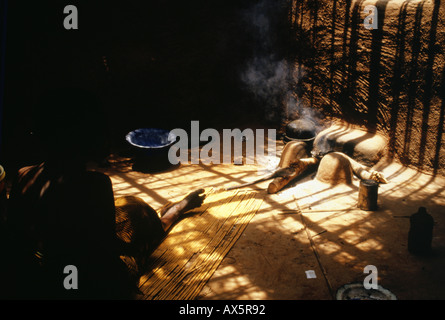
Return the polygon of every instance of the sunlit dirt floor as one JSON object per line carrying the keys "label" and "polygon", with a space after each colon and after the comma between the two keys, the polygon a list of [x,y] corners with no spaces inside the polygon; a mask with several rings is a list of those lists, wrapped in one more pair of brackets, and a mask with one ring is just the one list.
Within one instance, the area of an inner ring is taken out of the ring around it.
{"label": "sunlit dirt floor", "polygon": [[[357,208],[359,180],[355,178],[352,185],[330,186],[317,181],[313,171],[307,174],[276,194],[268,195],[266,191],[269,182],[263,182],[245,189],[264,193],[265,197],[261,207],[199,295],[197,299],[302,299],[309,300],[334,299],[338,289],[347,283],[362,282],[368,274],[363,272],[366,265],[374,265],[378,271],[378,284],[392,292],[399,299],[445,299],[445,276],[443,269],[445,262],[445,178],[419,172],[391,161],[382,160],[374,168],[384,173],[390,183],[380,185],[378,193],[378,211],[364,211]],[[230,186],[255,180],[264,172],[256,165],[221,165],[183,164],[163,172],[151,174],[133,171],[127,160],[114,158],[110,167],[101,170],[111,177],[116,197],[129,194],[141,197],[157,210],[168,201],[179,200],[189,192],[199,188]],[[407,249],[409,218],[420,206],[424,206],[435,220],[432,245],[434,250],[430,256],[420,257],[410,254]],[[315,278],[307,278],[309,269],[315,272]],[[278,150],[277,158],[280,154],[281,146]]]}

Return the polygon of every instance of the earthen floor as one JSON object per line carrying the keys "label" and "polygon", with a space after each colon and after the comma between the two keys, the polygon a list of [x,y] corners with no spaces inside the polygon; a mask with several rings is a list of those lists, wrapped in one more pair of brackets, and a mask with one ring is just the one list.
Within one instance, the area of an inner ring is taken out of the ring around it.
{"label": "earthen floor", "polygon": [[[314,174],[310,174],[272,196],[266,193],[268,181],[246,188],[264,193],[265,197],[262,206],[220,265],[200,294],[198,299],[309,300],[319,300],[334,299],[336,291],[345,284],[363,281],[367,275],[364,271],[365,266],[374,265],[378,271],[378,284],[394,293],[398,299],[445,299],[443,267],[445,263],[445,178],[422,173],[394,162],[380,161],[375,168],[384,173],[390,183],[380,185],[378,201],[379,209],[375,211],[364,211],[357,208],[359,180],[354,178],[353,185],[338,185],[333,187],[314,180]],[[170,201],[178,200],[188,193],[198,188],[229,186],[255,180],[262,171],[255,165],[201,165],[183,164],[169,171],[155,174],[146,174],[132,171],[130,167],[117,162],[110,167],[102,170],[111,177],[116,197],[129,194],[141,197],[156,209]],[[407,246],[410,215],[416,212],[419,206],[425,206],[435,220],[433,235],[433,254],[428,257],[418,257],[408,253]],[[308,278],[306,273],[309,269],[315,272],[315,278]]]}

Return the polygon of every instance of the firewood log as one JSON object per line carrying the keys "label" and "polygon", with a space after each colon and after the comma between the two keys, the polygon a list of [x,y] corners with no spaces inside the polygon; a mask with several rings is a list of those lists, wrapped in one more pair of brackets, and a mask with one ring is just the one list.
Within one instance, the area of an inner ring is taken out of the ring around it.
{"label": "firewood log", "polygon": [[341,154],[348,159],[351,164],[352,169],[354,174],[359,178],[362,180],[367,180],[365,179],[373,180],[379,183],[383,183],[385,184],[389,182],[387,180],[381,172],[374,170],[371,169],[364,166],[345,154]]}
{"label": "firewood log", "polygon": [[269,184],[268,189],[268,194],[273,194],[277,192],[287,185],[289,182],[299,176],[311,167],[319,163],[319,159],[314,157],[306,158],[298,159],[292,162],[289,167],[293,169],[290,175],[286,177],[280,177],[276,178]]}

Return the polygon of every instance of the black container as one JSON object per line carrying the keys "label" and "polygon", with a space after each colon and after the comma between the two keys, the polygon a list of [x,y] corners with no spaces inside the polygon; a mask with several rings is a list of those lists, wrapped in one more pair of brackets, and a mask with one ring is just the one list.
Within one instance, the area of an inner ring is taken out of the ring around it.
{"label": "black container", "polygon": [[303,119],[299,119],[289,122],[285,129],[284,140],[285,142],[294,141],[302,142],[306,143],[306,148],[308,152],[312,149],[316,134],[316,126],[314,122],[310,120]]}
{"label": "black container", "polygon": [[378,209],[378,189],[379,185],[376,181],[368,179],[363,179],[360,183],[358,201],[358,207],[362,210],[373,211]]}
{"label": "black container", "polygon": [[152,128],[140,128],[142,129],[137,129],[127,134],[126,139],[133,149],[132,151],[134,160],[133,169],[141,172],[152,173],[166,170],[172,167],[171,163],[169,162],[168,155],[169,148],[176,142],[176,136],[169,131],[164,129]]}
{"label": "black container", "polygon": [[408,235],[408,249],[410,253],[418,255],[426,255],[431,252],[432,242],[432,237],[434,221],[433,217],[429,214],[427,212],[425,207],[420,207],[417,213],[412,214],[410,218],[410,227]]}

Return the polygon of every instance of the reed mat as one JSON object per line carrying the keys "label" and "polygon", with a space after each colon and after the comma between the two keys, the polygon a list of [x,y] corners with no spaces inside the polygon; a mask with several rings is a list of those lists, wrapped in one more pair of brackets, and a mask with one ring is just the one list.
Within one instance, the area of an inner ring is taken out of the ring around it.
{"label": "reed mat", "polygon": [[170,231],[168,235],[152,255],[149,271],[140,278],[140,289],[143,294],[143,299],[150,300],[191,300],[196,297],[216,270],[223,259],[240,236],[260,207],[263,201],[264,194],[252,191],[233,190],[229,191],[217,191],[211,189],[206,192],[206,197],[202,206],[186,214]]}

